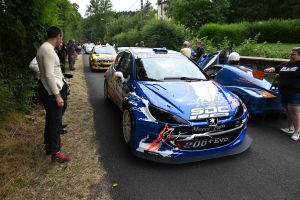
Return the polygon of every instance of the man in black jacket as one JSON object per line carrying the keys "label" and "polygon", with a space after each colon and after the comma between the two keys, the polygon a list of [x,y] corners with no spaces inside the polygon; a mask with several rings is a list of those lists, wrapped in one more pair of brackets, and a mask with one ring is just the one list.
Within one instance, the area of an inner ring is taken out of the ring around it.
{"label": "man in black jacket", "polygon": [[200,41],[197,41],[196,44],[197,49],[196,50],[196,54],[195,61],[197,62],[202,55],[205,54],[204,49],[202,46]]}

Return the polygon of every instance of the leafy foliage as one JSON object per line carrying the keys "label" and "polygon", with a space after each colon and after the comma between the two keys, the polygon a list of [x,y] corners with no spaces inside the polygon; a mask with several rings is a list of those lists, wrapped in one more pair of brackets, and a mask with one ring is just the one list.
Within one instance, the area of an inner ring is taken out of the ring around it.
{"label": "leafy foliage", "polygon": [[175,23],[169,22],[164,20],[160,20],[154,19],[155,20],[148,21],[148,22],[142,29],[142,37],[143,37],[146,44],[146,46],[153,47],[166,47],[166,48],[175,50],[179,51],[181,47],[184,40],[186,31],[185,30],[183,26],[176,25]]}
{"label": "leafy foliage", "polygon": [[46,40],[46,29],[53,25],[61,27],[65,34],[70,37],[75,33],[78,27],[75,22],[80,20],[80,14],[77,12],[78,6],[77,4],[72,4],[67,0],[54,0],[50,1],[44,0],[29,0],[25,1],[15,0],[6,0],[0,2],[0,67],[1,71],[0,76],[0,84],[1,98],[0,115],[4,115],[8,112],[25,112],[30,106],[35,93],[34,89],[36,85],[36,81],[28,66],[33,57],[35,57],[36,49]]}
{"label": "leafy foliage", "polygon": [[170,5],[172,9],[168,16],[187,27],[189,30],[195,31],[199,29],[203,25],[211,22],[216,23],[223,23],[226,21],[225,14],[227,13],[229,6],[229,2],[226,0],[215,0],[211,1],[207,0],[170,0]]}
{"label": "leafy foliage", "polygon": [[259,34],[260,35],[257,39],[259,43],[267,42],[271,43],[275,43],[279,41],[286,43],[296,43],[299,41],[297,32],[298,34],[300,31],[300,19],[292,20],[286,20],[272,19],[267,21],[251,22],[246,22],[231,24],[224,24],[222,25],[213,23],[207,24],[203,26],[198,30],[197,35],[199,37],[208,37],[208,39],[213,39],[216,43],[220,43],[224,37],[227,37],[230,43],[237,45],[241,44],[245,39],[252,38]]}

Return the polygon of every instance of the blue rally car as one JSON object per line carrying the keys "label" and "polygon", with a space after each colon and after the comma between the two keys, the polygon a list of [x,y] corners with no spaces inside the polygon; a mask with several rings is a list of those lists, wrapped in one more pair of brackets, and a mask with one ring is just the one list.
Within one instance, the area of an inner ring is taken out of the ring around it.
{"label": "blue rally car", "polygon": [[104,92],[105,99],[115,103],[123,113],[123,133],[124,139],[135,155],[142,158],[165,163],[177,164],[203,160],[226,156],[240,153],[248,149],[253,140],[246,133],[248,118],[247,108],[237,96],[214,81],[192,61],[177,51],[170,51],[164,48],[143,48],[135,47],[119,53],[114,63],[105,73]]}
{"label": "blue rally car", "polygon": [[277,77],[274,78],[274,81],[270,82],[265,78],[263,73],[261,77],[255,74],[260,72],[258,70],[254,70],[246,66],[236,65],[232,65],[227,63],[227,56],[225,51],[219,51],[214,53],[210,54],[203,55],[197,62],[198,66],[200,66],[213,80],[222,85],[235,94],[240,97],[247,107],[249,114],[265,114],[268,112],[278,112],[282,111],[283,107],[280,103],[280,99],[279,94],[277,87]]}

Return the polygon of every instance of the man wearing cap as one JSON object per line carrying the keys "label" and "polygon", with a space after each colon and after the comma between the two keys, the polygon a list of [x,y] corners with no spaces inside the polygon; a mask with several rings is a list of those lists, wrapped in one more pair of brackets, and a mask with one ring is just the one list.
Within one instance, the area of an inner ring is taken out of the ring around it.
{"label": "man wearing cap", "polygon": [[140,42],[140,47],[145,47],[145,46],[143,41]]}
{"label": "man wearing cap", "polygon": [[189,58],[191,57],[191,51],[189,47],[189,42],[187,41],[186,40],[183,44],[184,48],[181,49],[180,52],[181,53]]}

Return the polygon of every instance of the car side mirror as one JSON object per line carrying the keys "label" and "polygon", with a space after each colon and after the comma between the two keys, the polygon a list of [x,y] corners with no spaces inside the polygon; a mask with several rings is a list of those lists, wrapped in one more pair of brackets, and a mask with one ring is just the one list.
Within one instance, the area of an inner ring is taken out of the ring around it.
{"label": "car side mirror", "polygon": [[213,74],[215,73],[209,75],[209,77],[213,79],[215,78],[217,74]]}
{"label": "car side mirror", "polygon": [[118,71],[119,72],[115,72],[114,75],[115,76],[120,79],[123,84],[125,80],[123,76],[123,73]]}

